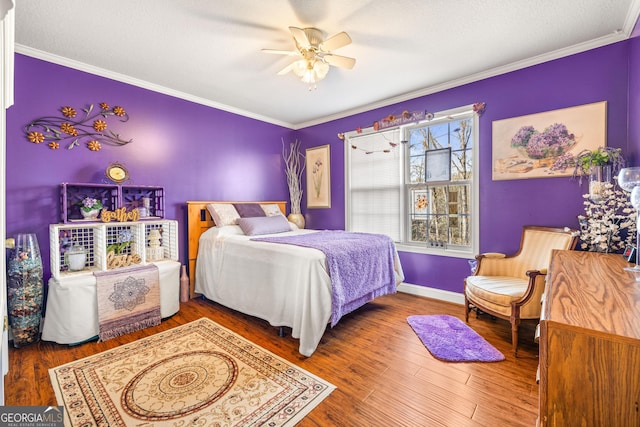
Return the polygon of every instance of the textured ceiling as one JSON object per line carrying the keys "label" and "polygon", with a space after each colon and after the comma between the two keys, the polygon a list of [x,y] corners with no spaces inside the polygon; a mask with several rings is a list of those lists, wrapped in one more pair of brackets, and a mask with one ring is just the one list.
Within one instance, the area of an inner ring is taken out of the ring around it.
{"label": "textured ceiling", "polygon": [[[640,0],[338,0],[54,0],[17,0],[16,5],[16,52],[32,56],[294,129],[337,118],[626,39],[632,32],[640,11]],[[320,28],[329,36],[345,30],[354,42],[334,53],[357,58],[357,63],[352,70],[332,68],[327,77],[312,91],[292,74],[275,75],[294,58],[262,53],[261,48],[289,50],[295,47],[288,26]]]}

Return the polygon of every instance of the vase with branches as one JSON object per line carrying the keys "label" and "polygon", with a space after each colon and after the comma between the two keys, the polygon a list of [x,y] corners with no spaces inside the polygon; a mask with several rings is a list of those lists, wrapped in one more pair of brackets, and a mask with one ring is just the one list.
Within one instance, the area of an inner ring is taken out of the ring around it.
{"label": "vase with branches", "polygon": [[289,220],[294,223],[300,228],[304,228],[304,216],[302,215],[300,206],[303,192],[302,187],[302,175],[305,168],[305,156],[301,153],[300,148],[301,141],[297,140],[286,145],[283,138],[282,142],[283,148],[282,153],[285,164],[285,174],[287,179],[287,183],[289,191],[291,206],[291,213],[289,216]]}

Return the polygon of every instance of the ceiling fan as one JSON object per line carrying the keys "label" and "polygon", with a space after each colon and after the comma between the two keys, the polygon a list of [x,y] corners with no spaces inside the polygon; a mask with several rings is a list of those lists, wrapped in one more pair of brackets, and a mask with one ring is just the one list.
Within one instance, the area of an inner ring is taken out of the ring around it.
{"label": "ceiling fan", "polygon": [[290,64],[276,74],[283,75],[292,70],[304,82],[310,85],[310,90],[314,87],[316,82],[325,78],[331,66],[348,69],[352,69],[357,61],[353,58],[333,54],[332,51],[350,44],[352,40],[347,33],[341,32],[325,40],[323,32],[316,28],[305,28],[289,27],[296,45],[296,50],[288,51],[269,49],[262,49],[264,53],[278,54],[301,57],[302,58]]}

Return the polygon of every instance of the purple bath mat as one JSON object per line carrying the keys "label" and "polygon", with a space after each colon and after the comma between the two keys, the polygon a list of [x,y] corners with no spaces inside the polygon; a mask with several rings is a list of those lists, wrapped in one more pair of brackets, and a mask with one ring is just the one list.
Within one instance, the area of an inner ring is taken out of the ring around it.
{"label": "purple bath mat", "polygon": [[413,315],[406,319],[426,347],[434,357],[440,360],[451,362],[493,362],[505,360],[504,355],[458,318],[447,315]]}

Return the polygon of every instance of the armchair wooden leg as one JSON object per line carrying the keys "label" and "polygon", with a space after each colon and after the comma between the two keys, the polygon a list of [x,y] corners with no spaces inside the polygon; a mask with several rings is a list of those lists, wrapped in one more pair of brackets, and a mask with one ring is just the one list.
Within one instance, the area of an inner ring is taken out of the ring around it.
{"label": "armchair wooden leg", "polygon": [[519,319],[513,319],[511,320],[512,338],[512,346],[513,356],[517,358],[518,336],[519,323]]}
{"label": "armchair wooden leg", "polygon": [[467,298],[466,293],[464,298],[465,314],[465,322],[468,323],[469,317],[470,308],[470,304]]}

